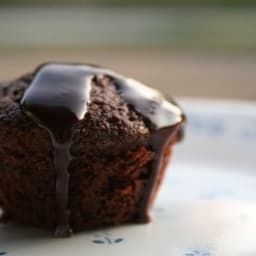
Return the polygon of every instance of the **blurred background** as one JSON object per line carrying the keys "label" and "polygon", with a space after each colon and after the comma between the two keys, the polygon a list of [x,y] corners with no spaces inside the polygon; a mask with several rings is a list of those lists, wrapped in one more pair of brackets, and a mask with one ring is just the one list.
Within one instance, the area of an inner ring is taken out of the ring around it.
{"label": "blurred background", "polygon": [[4,80],[12,78],[32,69],[41,62],[50,61],[66,61],[96,63],[106,66],[138,79],[154,87],[159,88],[168,95],[256,100],[256,0],[250,0],[111,0],[43,0],[39,1],[31,0],[0,0],[0,79]]}

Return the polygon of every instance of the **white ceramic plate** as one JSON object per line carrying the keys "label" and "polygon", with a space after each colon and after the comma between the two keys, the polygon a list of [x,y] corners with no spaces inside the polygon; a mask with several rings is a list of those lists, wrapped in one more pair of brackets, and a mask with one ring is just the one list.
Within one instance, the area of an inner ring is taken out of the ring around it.
{"label": "white ceramic plate", "polygon": [[176,146],[171,167],[165,180],[152,213],[153,223],[146,225],[136,225],[82,233],[76,235],[70,239],[59,239],[53,238],[51,233],[35,229],[26,228],[12,224],[0,227],[0,255],[15,256],[63,256],[67,255],[86,256],[90,255],[119,256],[143,255],[148,256],[214,256],[256,256],[256,104],[243,102],[230,102],[226,101],[181,99],[182,104],[188,115],[188,131],[184,143]]}

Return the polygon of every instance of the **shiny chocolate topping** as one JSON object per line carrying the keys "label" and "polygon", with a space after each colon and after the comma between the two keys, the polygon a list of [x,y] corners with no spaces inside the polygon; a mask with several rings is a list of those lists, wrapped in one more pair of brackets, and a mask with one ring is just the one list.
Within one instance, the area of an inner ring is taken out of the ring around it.
{"label": "shiny chocolate topping", "polygon": [[125,77],[110,70],[87,65],[61,64],[47,64],[41,67],[37,72],[29,87],[26,91],[21,101],[21,106],[24,111],[36,121],[38,125],[46,129],[49,133],[51,137],[54,150],[54,163],[56,174],[56,193],[57,223],[56,236],[66,236],[72,233],[69,221],[68,196],[69,192],[69,175],[68,168],[72,157],[70,153],[70,146],[72,143],[72,127],[86,115],[90,101],[90,93],[93,79],[106,76],[111,79],[121,97],[139,113],[145,118],[150,121],[153,126],[152,135],[146,146],[155,151],[155,157],[151,164],[151,176],[146,189],[144,197],[137,215],[138,220],[146,221],[148,208],[152,199],[152,194],[155,189],[154,180],[157,180],[161,161],[161,153],[170,136],[176,130],[175,127],[183,121],[184,117],[182,110],[173,102],[169,102],[157,91],[135,80]]}

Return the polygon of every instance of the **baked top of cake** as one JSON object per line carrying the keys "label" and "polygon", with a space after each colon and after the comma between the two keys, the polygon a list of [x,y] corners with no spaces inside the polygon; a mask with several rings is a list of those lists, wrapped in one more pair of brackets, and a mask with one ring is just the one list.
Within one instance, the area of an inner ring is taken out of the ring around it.
{"label": "baked top of cake", "polygon": [[[83,150],[79,146],[84,147],[84,139],[86,142],[86,151],[88,155],[102,154],[111,156],[112,152],[116,152],[116,148],[120,152],[125,151],[129,147],[134,148],[138,145],[145,144],[155,152],[154,160],[151,164],[153,172],[155,171],[157,180],[157,171],[160,164],[160,158],[163,146],[171,135],[184,120],[184,113],[174,101],[168,101],[158,92],[133,79],[127,78],[110,70],[91,65],[56,63],[49,63],[39,66],[36,71],[17,80],[2,88],[0,104],[0,122],[5,123],[10,119],[19,126],[22,122],[25,127],[36,126],[43,128],[50,135],[52,143],[56,176],[57,231],[57,235],[72,233],[69,223],[68,200],[69,178],[68,169],[72,158],[78,156]],[[149,197],[145,199],[145,206],[144,211],[148,208],[150,194],[153,192],[148,190]],[[95,145],[95,141],[104,141],[105,144]],[[76,132],[83,135],[83,143],[81,143],[81,136],[76,136]]]}

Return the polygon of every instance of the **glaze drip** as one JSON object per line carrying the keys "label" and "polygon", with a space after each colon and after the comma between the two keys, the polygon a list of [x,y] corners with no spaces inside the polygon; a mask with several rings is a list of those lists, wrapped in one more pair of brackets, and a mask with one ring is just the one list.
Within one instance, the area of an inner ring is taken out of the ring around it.
{"label": "glaze drip", "polygon": [[107,76],[111,79],[121,97],[139,113],[152,123],[154,128],[151,137],[147,143],[148,147],[155,151],[156,155],[151,164],[150,177],[146,190],[145,196],[142,200],[141,206],[137,216],[138,220],[143,220],[147,219],[147,212],[151,199],[154,188],[153,180],[157,178],[160,166],[160,160],[161,152],[177,124],[181,123],[184,117],[182,111],[175,103],[167,101],[159,92],[137,81],[118,74],[110,70],[92,66],[67,64],[46,64],[39,69],[36,74],[29,87],[26,91],[21,101],[21,106],[24,111],[36,121],[38,125],[46,129],[50,134],[54,151],[54,164],[56,175],[56,191],[57,223],[56,236],[65,236],[70,235],[72,231],[69,222],[68,196],[69,186],[69,177],[68,168],[72,158],[70,154],[70,146],[72,143],[72,128],[78,121],[83,119],[87,112],[90,101],[90,94],[92,82],[94,78]]}
{"label": "glaze drip", "polygon": [[56,236],[69,236],[72,232],[69,222],[68,197],[69,187],[69,177],[68,168],[72,158],[70,154],[71,137],[72,129],[75,123],[82,119],[86,113],[90,97],[91,84],[93,76],[84,72],[85,71],[73,65],[55,65],[51,64],[42,67],[36,75],[30,86],[26,91],[21,101],[22,108],[41,126],[48,130],[52,140],[54,159],[54,164],[56,175],[56,205],[57,221]]}

